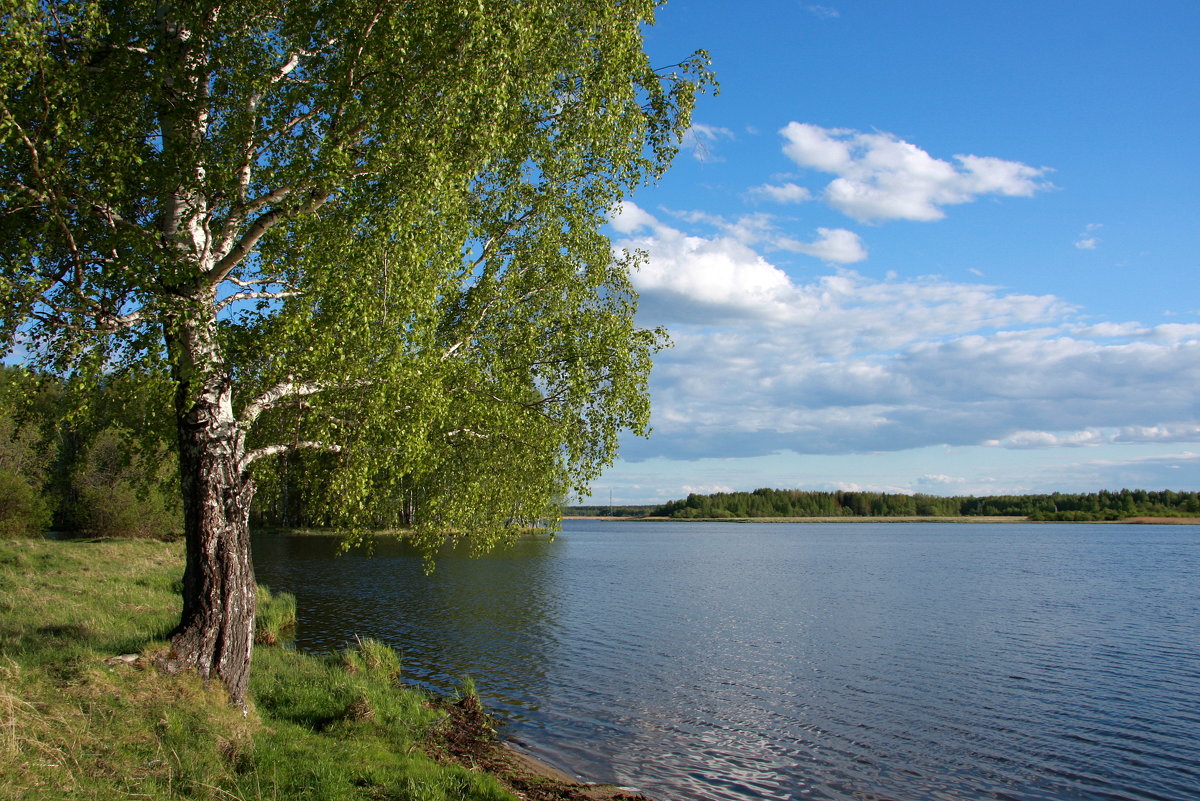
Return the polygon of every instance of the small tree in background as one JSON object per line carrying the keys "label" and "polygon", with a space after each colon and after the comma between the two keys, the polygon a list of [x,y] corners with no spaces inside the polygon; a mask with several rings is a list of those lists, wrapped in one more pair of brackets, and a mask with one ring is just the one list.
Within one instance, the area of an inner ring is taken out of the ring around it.
{"label": "small tree in background", "polygon": [[68,513],[73,530],[92,536],[144,538],[177,536],[182,530],[182,517],[173,455],[164,450],[156,454],[146,454],[131,446],[116,428],[110,426],[103,429],[93,438],[76,464],[71,476],[72,503]]}
{"label": "small tree in background", "polygon": [[0,538],[41,535],[50,528],[53,509],[53,504],[47,492],[55,449],[52,443],[47,443],[35,420],[24,415],[36,385],[15,368],[0,367]]}

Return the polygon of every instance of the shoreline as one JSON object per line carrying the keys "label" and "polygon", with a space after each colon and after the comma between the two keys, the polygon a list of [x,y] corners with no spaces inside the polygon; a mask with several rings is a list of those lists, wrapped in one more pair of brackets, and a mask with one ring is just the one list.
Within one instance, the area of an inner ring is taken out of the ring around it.
{"label": "shoreline", "polygon": [[507,751],[509,757],[518,767],[520,771],[541,780],[545,780],[566,788],[567,792],[576,794],[576,798],[588,801],[655,801],[635,788],[588,781],[580,777],[574,776],[533,755],[512,741],[501,741],[500,746]]}
{"label": "shoreline", "polygon": [[437,706],[448,715],[446,724],[438,740],[431,744],[432,756],[450,761],[468,770],[484,772],[493,776],[519,799],[526,801],[654,801],[633,788],[587,781],[575,776],[533,755],[518,742],[501,738],[496,731],[496,721],[482,705],[477,695],[469,695],[456,701],[442,701]]}
{"label": "shoreline", "polygon": [[157,540],[62,540],[0,539],[0,585],[18,602],[0,609],[10,661],[0,669],[7,709],[8,747],[0,750],[0,797],[24,798],[54,788],[82,797],[114,800],[134,796],[182,801],[201,785],[226,798],[244,798],[268,786],[274,797],[289,798],[322,787],[321,797],[407,799],[406,787],[420,785],[429,801],[512,798],[522,801],[653,801],[632,788],[588,782],[530,753],[522,743],[506,741],[472,689],[456,699],[433,695],[404,683],[397,653],[369,637],[332,654],[306,654],[279,645],[279,633],[292,624],[286,595],[260,597],[260,611],[275,607],[282,614],[264,614],[254,657],[254,685],[248,711],[230,704],[224,688],[189,671],[171,675],[157,669],[170,644],[158,637],[178,615],[177,579],[182,565],[182,543]]}

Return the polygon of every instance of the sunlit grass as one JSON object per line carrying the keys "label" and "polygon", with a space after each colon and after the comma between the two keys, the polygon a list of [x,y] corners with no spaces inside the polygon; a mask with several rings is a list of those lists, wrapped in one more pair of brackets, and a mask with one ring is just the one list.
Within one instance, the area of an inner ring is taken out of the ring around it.
{"label": "sunlit grass", "polygon": [[[432,761],[421,747],[444,715],[420,693],[398,687],[400,664],[395,651],[366,639],[346,653],[318,659],[281,648],[258,647],[252,677],[252,712],[247,716],[228,704],[222,688],[192,676],[165,676],[152,665],[179,613],[178,584],[182,561],[181,545],[142,540],[80,542],[0,541],[0,799],[236,799],[243,801],[306,799],[411,799],[425,801],[512,799],[492,777]],[[295,616],[295,599],[263,597],[264,621],[276,640]]]}

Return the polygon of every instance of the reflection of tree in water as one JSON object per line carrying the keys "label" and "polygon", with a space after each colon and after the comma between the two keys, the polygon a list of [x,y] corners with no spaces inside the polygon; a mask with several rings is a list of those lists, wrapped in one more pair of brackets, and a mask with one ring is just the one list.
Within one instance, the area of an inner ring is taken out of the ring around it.
{"label": "reflection of tree in water", "polygon": [[561,600],[555,560],[547,558],[559,547],[545,535],[524,536],[510,547],[482,557],[470,557],[467,547],[447,548],[438,557],[434,573],[426,575],[420,553],[406,544],[382,538],[369,556],[358,550],[337,557],[337,538],[324,536],[258,535],[253,547],[258,580],[274,589],[295,593],[298,605],[297,648],[320,653],[338,649],[357,635],[374,637],[394,647],[401,655],[405,679],[445,693],[452,690],[464,674],[473,676],[486,702],[504,715],[520,718],[523,711],[536,710],[540,682],[558,644],[557,631]]}

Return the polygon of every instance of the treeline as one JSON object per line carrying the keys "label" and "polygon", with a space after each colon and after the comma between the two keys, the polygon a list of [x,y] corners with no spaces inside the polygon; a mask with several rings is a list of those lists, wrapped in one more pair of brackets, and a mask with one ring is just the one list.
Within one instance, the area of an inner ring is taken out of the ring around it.
{"label": "treeline", "polygon": [[[164,381],[160,384],[115,375],[87,384],[32,373],[17,367],[0,365],[0,537],[35,536],[51,531],[98,537],[173,537],[183,532],[175,432],[169,415],[171,386]],[[301,453],[281,454],[255,465],[257,491],[252,509],[252,524],[260,526],[320,526],[335,454]],[[421,497],[420,488],[401,482],[375,524],[383,529],[412,523]]]}
{"label": "treeline", "polygon": [[581,517],[644,517],[653,514],[656,507],[652,505],[578,505],[565,508],[565,515]]}
{"label": "treeline", "polygon": [[691,494],[686,499],[672,501],[653,510],[651,515],[685,519],[762,518],[767,517],[905,517],[912,516],[949,517],[994,516],[1028,517],[1033,520],[1066,521],[1115,520],[1136,516],[1181,517],[1200,516],[1200,492],[1128,490],[1053,494],[950,497],[850,491],[823,492],[764,488],[749,492],[734,492],[705,495]]}
{"label": "treeline", "polygon": [[75,383],[36,375],[12,366],[0,366],[0,536],[31,536],[54,530],[103,537],[162,537],[179,533],[182,525],[175,456],[164,438],[156,433],[159,423],[147,413],[155,405],[145,393],[127,393],[118,379],[86,393]]}

